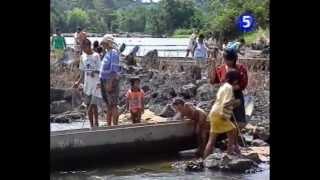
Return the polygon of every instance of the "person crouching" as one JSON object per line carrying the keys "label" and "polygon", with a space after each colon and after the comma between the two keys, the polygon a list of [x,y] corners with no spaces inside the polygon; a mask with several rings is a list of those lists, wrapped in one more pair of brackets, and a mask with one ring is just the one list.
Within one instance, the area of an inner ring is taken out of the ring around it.
{"label": "person crouching", "polygon": [[131,84],[131,88],[127,91],[126,95],[127,101],[127,110],[129,110],[131,115],[131,119],[133,123],[140,123],[141,121],[141,117],[144,112],[144,92],[140,87],[140,79],[138,78],[132,78],[130,82]]}
{"label": "person crouching", "polygon": [[210,125],[208,121],[207,120],[207,115],[205,111],[199,108],[194,106],[190,103],[186,103],[183,99],[177,98],[173,101],[172,105],[175,109],[177,113],[174,117],[174,121],[175,120],[185,117],[193,121],[194,123],[194,131],[197,137],[197,141],[198,147],[196,154],[197,157],[202,157],[208,138],[210,129]]}

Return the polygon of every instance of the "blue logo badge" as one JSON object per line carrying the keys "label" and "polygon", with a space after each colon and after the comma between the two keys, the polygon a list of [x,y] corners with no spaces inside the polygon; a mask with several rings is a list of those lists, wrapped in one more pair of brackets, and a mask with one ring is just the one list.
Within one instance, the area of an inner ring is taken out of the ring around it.
{"label": "blue logo badge", "polygon": [[242,13],[244,14],[240,15],[237,21],[238,27],[240,30],[241,31],[245,32],[249,32],[253,31],[256,24],[256,21],[252,14],[248,13]]}

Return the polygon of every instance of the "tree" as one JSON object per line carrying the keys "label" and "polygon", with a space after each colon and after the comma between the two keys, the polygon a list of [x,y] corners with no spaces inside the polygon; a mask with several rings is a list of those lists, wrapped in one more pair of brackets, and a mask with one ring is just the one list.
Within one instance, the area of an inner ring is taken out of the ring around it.
{"label": "tree", "polygon": [[68,12],[68,22],[69,30],[75,29],[77,26],[84,27],[88,24],[89,20],[89,18],[87,12],[79,8],[74,8],[73,10]]}

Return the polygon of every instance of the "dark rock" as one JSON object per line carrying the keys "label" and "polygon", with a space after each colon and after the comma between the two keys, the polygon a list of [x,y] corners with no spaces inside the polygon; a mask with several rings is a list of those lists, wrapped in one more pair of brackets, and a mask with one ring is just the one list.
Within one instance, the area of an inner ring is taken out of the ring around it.
{"label": "dark rock", "polygon": [[53,114],[57,114],[72,110],[72,107],[70,103],[65,100],[60,100],[62,101],[55,101],[50,104],[50,113]]}
{"label": "dark rock", "polygon": [[267,128],[261,127],[257,127],[254,132],[254,138],[257,139],[261,139],[265,141],[269,139],[270,134]]}
{"label": "dark rock", "polygon": [[260,139],[256,139],[252,141],[251,145],[254,146],[267,146],[268,144],[264,141]]}
{"label": "dark rock", "polygon": [[196,80],[196,83],[195,84],[199,87],[203,85],[208,83],[208,80],[206,79],[202,79],[200,80]]}
{"label": "dark rock", "polygon": [[259,157],[258,153],[255,153],[253,152],[245,155],[243,155],[244,157],[249,159],[257,163],[260,163],[261,161]]}
{"label": "dark rock", "polygon": [[159,116],[164,117],[173,117],[175,115],[175,111],[170,104],[167,104],[163,109],[159,115]]}
{"label": "dark rock", "polygon": [[201,79],[201,68],[198,66],[195,65],[191,67],[191,77],[195,80],[197,80]]}
{"label": "dark rock", "polygon": [[186,99],[190,99],[190,98],[195,96],[197,88],[197,86],[191,83],[188,84],[181,87],[183,88],[180,89],[180,93],[179,94]]}
{"label": "dark rock", "polygon": [[157,104],[149,102],[149,105],[148,106],[150,111],[154,112],[156,115],[159,115],[161,112],[164,106],[162,106],[159,104]]}
{"label": "dark rock", "polygon": [[203,101],[199,102],[196,106],[202,109],[206,112],[208,113],[210,110],[213,104],[213,102],[211,101]]}
{"label": "dark rock", "polygon": [[51,88],[50,91],[50,100],[53,101],[57,101],[62,100],[64,99],[64,95],[65,91],[64,89]]}
{"label": "dark rock", "polygon": [[76,111],[67,111],[62,114],[52,115],[50,117],[50,121],[56,123],[69,123],[73,121],[83,119],[85,118],[85,114],[84,112]]}
{"label": "dark rock", "polygon": [[148,85],[144,85],[141,89],[146,93],[146,92],[150,91],[150,87]]}
{"label": "dark rock", "polygon": [[207,83],[202,85],[197,89],[196,96],[196,98],[200,101],[206,101],[213,100],[215,98],[217,90],[219,90],[214,86],[213,86],[210,84]]}
{"label": "dark rock", "polygon": [[244,172],[249,169],[257,167],[257,164],[252,160],[245,157],[233,156],[229,155],[225,153],[215,153],[210,155],[205,159],[204,163],[205,167],[209,168],[210,169],[218,169],[228,171]]}
{"label": "dark rock", "polygon": [[239,172],[244,172],[249,169],[257,167],[257,164],[253,161],[249,159],[239,158],[235,158],[237,159],[232,159],[228,164],[228,166],[229,170]]}
{"label": "dark rock", "polygon": [[189,171],[198,172],[203,170],[204,168],[203,162],[201,161],[189,161],[186,163],[185,170],[185,171]]}

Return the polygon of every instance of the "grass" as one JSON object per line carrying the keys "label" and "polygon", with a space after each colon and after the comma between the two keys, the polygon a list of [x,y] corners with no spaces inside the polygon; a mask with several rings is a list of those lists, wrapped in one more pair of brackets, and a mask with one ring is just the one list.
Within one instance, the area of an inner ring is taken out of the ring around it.
{"label": "grass", "polygon": [[259,28],[258,30],[247,34],[242,37],[244,38],[246,43],[248,43],[248,44],[257,42],[257,40],[261,37],[267,37],[268,39],[269,35],[269,30],[267,29],[263,29]]}
{"label": "grass", "polygon": [[171,38],[189,38],[190,37],[190,33],[189,35],[172,35]]}

